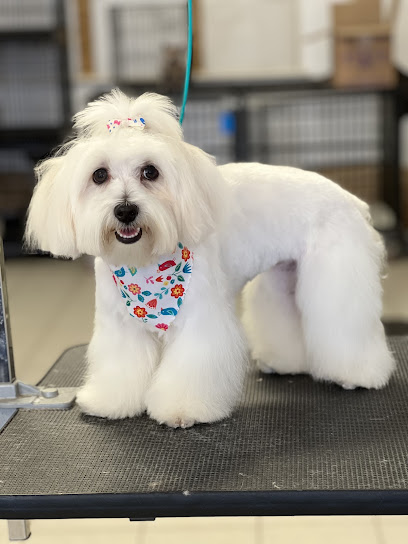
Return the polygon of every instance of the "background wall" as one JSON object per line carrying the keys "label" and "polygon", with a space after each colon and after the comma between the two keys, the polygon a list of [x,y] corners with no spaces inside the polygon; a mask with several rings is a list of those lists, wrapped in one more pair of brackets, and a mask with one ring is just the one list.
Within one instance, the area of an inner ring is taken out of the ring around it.
{"label": "background wall", "polygon": [[[257,78],[296,79],[306,77],[317,81],[331,78],[334,69],[332,5],[345,4],[350,0],[255,0],[198,0],[195,7],[196,21],[195,32],[198,36],[199,48],[199,63],[194,76],[197,80],[232,79],[244,80]],[[67,0],[66,5],[68,16],[71,73],[74,84],[72,88],[72,103],[74,112],[83,107],[91,95],[103,88],[107,89],[115,84],[115,39],[112,21],[112,10],[132,6],[163,5],[163,0],[88,0],[88,26],[82,30],[82,40],[89,39],[90,57],[90,66],[84,70],[78,38],[81,34],[78,22],[81,1]],[[404,73],[408,73],[408,0],[381,0],[382,17],[385,21],[391,17],[393,9],[397,8],[397,16],[393,18],[392,57],[396,66]],[[408,120],[402,124],[402,163],[408,169]],[[171,0],[172,5],[185,5],[185,0]]]}
{"label": "background wall", "polygon": [[[385,198],[381,178],[395,179],[395,159],[392,147],[394,138],[392,104],[385,98],[381,81],[367,88],[348,91],[329,84],[335,73],[335,6],[362,4],[371,21],[379,1],[379,22],[391,21],[392,62],[404,74],[408,74],[408,0],[194,0],[194,47],[193,82],[196,93],[191,94],[183,127],[187,140],[215,155],[219,163],[235,160],[251,160],[296,166],[320,171],[371,203]],[[179,104],[184,76],[186,41],[186,0],[1,0],[0,5],[0,32],[3,41],[0,56],[0,193],[0,231],[9,233],[16,227],[16,237],[21,236],[25,212],[34,185],[33,166],[70,132],[72,114],[116,85],[134,96],[148,89],[168,94]],[[408,120],[400,123],[401,165],[408,173]],[[388,49],[380,45],[380,54],[389,58]],[[279,92],[283,84],[294,92]],[[371,40],[365,37],[362,42],[370,47]],[[408,202],[405,222],[408,227]]]}

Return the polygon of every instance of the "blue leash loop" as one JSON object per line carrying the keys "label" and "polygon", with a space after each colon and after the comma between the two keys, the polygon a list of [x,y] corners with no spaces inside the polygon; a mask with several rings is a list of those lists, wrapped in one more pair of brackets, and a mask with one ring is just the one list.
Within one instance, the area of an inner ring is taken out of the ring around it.
{"label": "blue leash loop", "polygon": [[187,55],[185,76],[183,96],[182,104],[179,121],[180,125],[182,125],[184,118],[186,103],[187,103],[189,87],[191,75],[192,53],[193,30],[192,15],[192,0],[187,0],[188,16],[188,32],[187,51]]}

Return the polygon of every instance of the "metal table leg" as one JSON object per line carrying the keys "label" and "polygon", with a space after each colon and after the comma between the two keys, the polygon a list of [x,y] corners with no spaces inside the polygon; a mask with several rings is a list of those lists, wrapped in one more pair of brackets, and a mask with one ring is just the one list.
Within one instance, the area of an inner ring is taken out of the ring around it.
{"label": "metal table leg", "polygon": [[20,541],[28,539],[31,534],[30,529],[30,524],[29,520],[8,520],[8,524],[9,538],[10,541]]}

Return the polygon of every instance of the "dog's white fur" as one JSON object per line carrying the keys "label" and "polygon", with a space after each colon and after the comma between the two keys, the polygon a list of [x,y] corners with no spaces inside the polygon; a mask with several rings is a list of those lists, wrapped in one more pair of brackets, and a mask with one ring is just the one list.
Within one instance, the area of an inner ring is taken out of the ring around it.
{"label": "dog's white fur", "polygon": [[[243,319],[253,357],[263,371],[283,373],[309,372],[315,379],[335,382],[346,388],[380,388],[386,384],[394,367],[380,319],[382,310],[381,270],[385,253],[381,239],[372,227],[367,205],[320,175],[293,168],[250,164],[233,164],[217,167],[210,156],[183,141],[174,106],[167,98],[149,93],[132,100],[117,90],[90,105],[75,117],[76,138],[37,167],[38,182],[29,210],[26,234],[27,245],[73,259],[83,253],[96,256],[96,310],[94,334],[88,350],[88,376],[76,399],[85,413],[111,418],[122,418],[147,412],[153,419],[175,427],[215,421],[228,416],[239,398],[247,364],[247,347],[236,310],[236,298],[243,289]],[[168,331],[159,335],[146,329],[144,325],[130,318],[114,284],[108,264],[143,267],[174,251],[179,240],[195,252],[194,270],[182,309]],[[114,234],[120,225],[113,213],[114,206],[125,201],[138,205],[140,212],[134,223],[144,231],[141,240],[128,246],[117,241]],[[142,115],[147,123],[144,131],[124,126],[111,135],[105,126],[109,119],[124,119]],[[160,173],[158,181],[142,184],[139,171],[147,164],[154,164]],[[110,181],[96,186],[91,175],[100,166],[109,169]]]}

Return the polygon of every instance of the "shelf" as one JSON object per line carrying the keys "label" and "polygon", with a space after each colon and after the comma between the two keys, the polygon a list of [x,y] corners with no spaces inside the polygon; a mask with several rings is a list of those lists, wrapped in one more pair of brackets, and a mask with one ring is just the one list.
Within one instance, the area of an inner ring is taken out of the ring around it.
{"label": "shelf", "polygon": [[64,127],[48,128],[43,128],[37,129],[33,127],[13,129],[6,126],[0,126],[0,147],[14,147],[18,144],[24,144],[29,143],[34,145],[39,143],[60,142],[62,135],[65,131]]}
{"label": "shelf", "polygon": [[40,29],[36,30],[32,29],[28,30],[0,30],[0,41],[14,41],[51,40],[55,40],[56,35],[58,35],[59,29],[53,28],[48,30]]}

